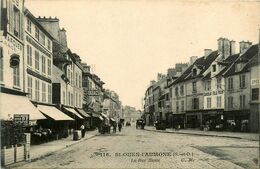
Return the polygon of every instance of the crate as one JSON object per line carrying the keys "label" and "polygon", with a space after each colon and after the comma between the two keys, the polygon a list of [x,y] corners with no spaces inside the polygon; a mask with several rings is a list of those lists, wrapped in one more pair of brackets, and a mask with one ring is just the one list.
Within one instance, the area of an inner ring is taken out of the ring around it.
{"label": "crate", "polygon": [[12,146],[13,147],[9,148],[4,147],[1,151],[1,164],[4,166],[11,164],[15,162],[15,148]]}

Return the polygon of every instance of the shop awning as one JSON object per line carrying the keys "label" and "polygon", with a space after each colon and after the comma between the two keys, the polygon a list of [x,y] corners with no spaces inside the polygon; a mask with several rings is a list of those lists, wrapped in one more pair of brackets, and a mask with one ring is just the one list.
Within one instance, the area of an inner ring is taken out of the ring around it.
{"label": "shop awning", "polygon": [[102,116],[99,116],[100,121],[101,120],[104,120]]}
{"label": "shop awning", "polygon": [[68,108],[64,107],[65,109],[78,117],[78,118],[83,119],[84,119],[80,114],[73,109],[72,108]]}
{"label": "shop awning", "polygon": [[33,120],[46,119],[46,118],[30,101],[26,96],[14,95],[12,94],[0,93],[0,119],[3,120],[12,120],[14,114],[29,114],[29,120]]}
{"label": "shop awning", "polygon": [[38,105],[37,108],[44,114],[53,119],[57,121],[68,120],[75,120],[65,114],[55,107],[54,106]]}
{"label": "shop awning", "polygon": [[91,117],[89,114],[82,109],[80,109],[76,108],[79,113],[80,114],[84,117],[87,118]]}

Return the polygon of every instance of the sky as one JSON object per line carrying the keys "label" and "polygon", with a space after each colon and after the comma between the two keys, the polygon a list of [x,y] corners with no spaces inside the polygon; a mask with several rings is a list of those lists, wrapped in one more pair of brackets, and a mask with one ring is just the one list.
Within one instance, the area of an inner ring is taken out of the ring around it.
{"label": "sky", "polygon": [[157,73],[166,73],[168,68],[173,68],[176,63],[184,63],[189,62],[189,57],[194,56],[203,56],[204,49],[217,49],[217,38],[224,37],[237,42],[236,50],[238,53],[239,49],[238,41],[248,40],[254,43],[259,43],[260,13],[260,2],[254,1],[223,1],[167,0],[25,0],[25,5],[36,17],[41,16],[50,16],[59,18],[61,28],[65,28],[67,32],[68,47],[80,56],[82,60],[93,67],[93,71],[106,83],[103,87],[113,90],[119,94],[120,99],[124,105],[134,106],[138,109],[142,109],[142,100],[150,81],[156,79]]}

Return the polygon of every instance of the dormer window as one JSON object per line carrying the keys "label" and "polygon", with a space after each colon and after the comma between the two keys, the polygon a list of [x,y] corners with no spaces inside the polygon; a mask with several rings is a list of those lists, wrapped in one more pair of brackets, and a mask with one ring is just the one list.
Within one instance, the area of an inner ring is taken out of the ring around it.
{"label": "dormer window", "polygon": [[195,76],[197,75],[197,69],[195,67],[192,72],[192,75]]}
{"label": "dormer window", "polygon": [[216,65],[212,65],[212,72],[216,72]]}
{"label": "dormer window", "polygon": [[242,70],[244,65],[243,63],[237,63],[235,67],[235,71],[238,72]]}

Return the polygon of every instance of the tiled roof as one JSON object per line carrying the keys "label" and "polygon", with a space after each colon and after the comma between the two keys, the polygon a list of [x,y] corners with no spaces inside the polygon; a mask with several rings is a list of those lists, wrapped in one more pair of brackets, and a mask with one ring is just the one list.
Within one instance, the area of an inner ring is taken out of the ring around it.
{"label": "tiled roof", "polygon": [[[247,51],[240,56],[239,57],[235,62],[235,64],[232,64],[232,67],[225,73],[224,74],[225,77],[235,75],[235,74],[239,74],[244,73],[248,71],[248,66],[246,65],[250,64],[250,61],[253,57],[257,55],[258,49],[258,44],[254,44],[256,45],[251,46]],[[244,63],[246,62],[245,66],[239,71],[236,71],[235,68],[236,63],[241,63],[241,62]]]}
{"label": "tiled roof", "polygon": [[225,63],[225,67],[215,76],[218,77],[219,77],[223,75],[223,73],[225,73],[236,60],[239,56],[239,54],[233,54],[235,55],[231,55],[222,62],[223,63]]}
{"label": "tiled roof", "polygon": [[[203,73],[209,68],[212,62],[216,59],[218,55],[218,51],[214,51],[207,56],[205,60],[204,56],[199,58],[190,66],[187,69],[179,78],[175,80],[172,84],[175,84],[186,81],[187,80],[195,79],[196,78],[203,77]],[[195,65],[196,66],[200,69],[200,73],[196,76],[192,76],[191,73],[192,73],[192,69]]]}

